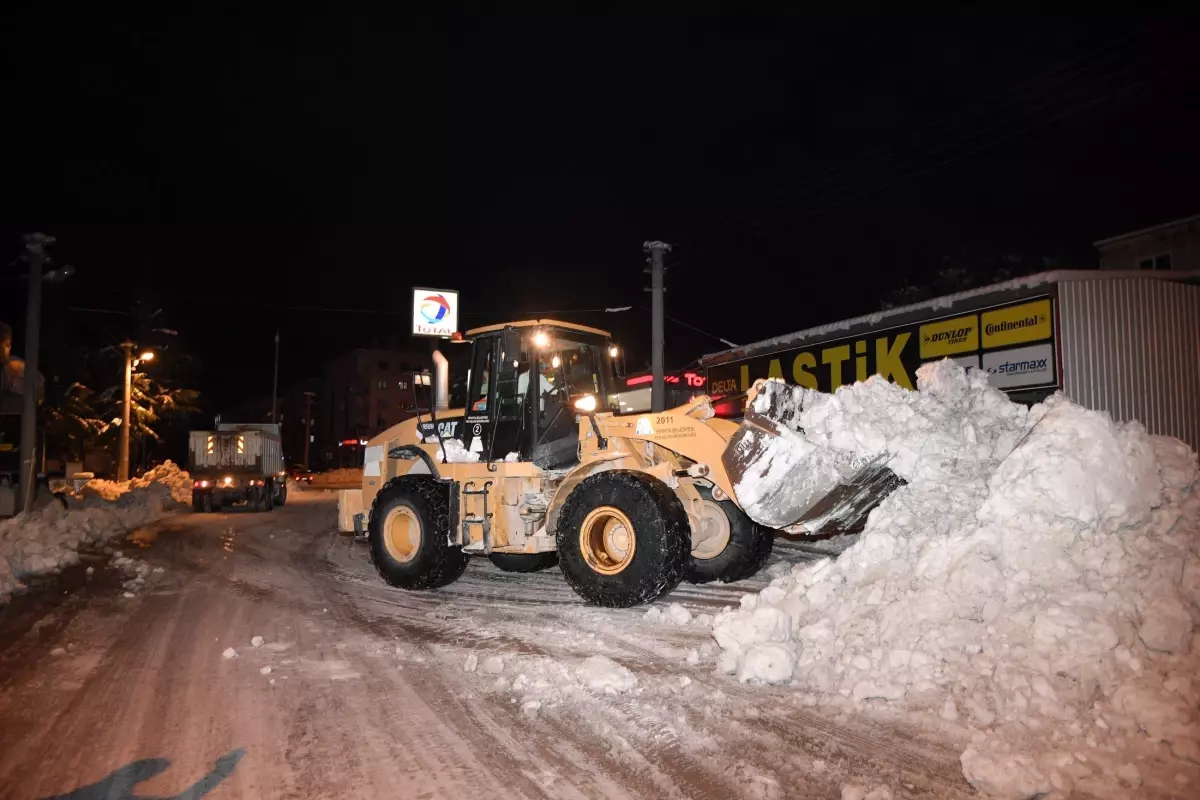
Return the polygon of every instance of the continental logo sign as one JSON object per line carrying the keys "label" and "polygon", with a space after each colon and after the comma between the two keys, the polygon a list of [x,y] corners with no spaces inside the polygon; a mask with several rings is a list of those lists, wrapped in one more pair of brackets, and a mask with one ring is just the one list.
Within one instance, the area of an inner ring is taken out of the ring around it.
{"label": "continental logo sign", "polygon": [[920,329],[920,355],[923,360],[977,351],[979,346],[979,320],[976,314],[922,325]]}
{"label": "continental logo sign", "polygon": [[[923,363],[949,358],[978,367],[989,349],[1048,340],[1053,336],[1052,301],[1048,297],[1016,303],[948,318],[895,326],[846,338],[814,342],[803,347],[708,367],[708,393],[716,397],[745,392],[756,379],[774,377],[827,393],[877,374],[905,388],[915,388],[917,371]],[[995,372],[998,388],[1017,388],[1018,381],[1024,385],[1045,385],[1045,371],[1032,369],[1019,375]]]}
{"label": "continental logo sign", "polygon": [[1050,339],[1052,334],[1051,311],[1051,300],[1045,299],[1010,307],[984,312],[981,316],[983,335],[983,347],[987,349]]}

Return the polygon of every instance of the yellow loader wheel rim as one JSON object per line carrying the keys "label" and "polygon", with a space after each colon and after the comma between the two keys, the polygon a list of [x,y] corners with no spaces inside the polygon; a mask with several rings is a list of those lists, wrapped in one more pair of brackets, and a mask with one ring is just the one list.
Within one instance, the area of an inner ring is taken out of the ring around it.
{"label": "yellow loader wheel rim", "polygon": [[691,554],[694,559],[708,560],[716,557],[723,553],[729,543],[731,536],[731,524],[725,512],[718,502],[708,499],[702,500],[700,523],[707,536],[692,549]]}
{"label": "yellow loader wheel rim", "polygon": [[407,563],[415,557],[420,547],[422,534],[420,521],[414,512],[406,506],[398,506],[389,511],[384,521],[384,544],[390,557],[401,563]]}
{"label": "yellow loader wheel rim", "polygon": [[636,532],[627,515],[619,509],[609,506],[601,506],[592,510],[585,518],[580,528],[579,540],[581,552],[585,561],[592,570],[603,575],[615,575],[620,573],[632,562],[636,549]]}

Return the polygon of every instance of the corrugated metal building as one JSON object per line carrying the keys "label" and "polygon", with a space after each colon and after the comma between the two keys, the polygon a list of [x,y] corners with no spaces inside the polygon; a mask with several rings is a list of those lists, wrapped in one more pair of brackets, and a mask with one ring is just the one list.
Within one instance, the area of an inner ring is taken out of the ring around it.
{"label": "corrugated metal building", "polygon": [[[914,386],[916,369],[923,363],[948,358],[987,370],[993,383],[1017,401],[1031,404],[1059,390],[1086,407],[1106,411],[1119,421],[1139,419],[1152,433],[1175,436],[1200,451],[1200,272],[1090,271],[1047,272],[802,331],[703,357],[708,393],[718,398],[745,391],[755,378],[778,377],[827,392],[877,373],[907,387]],[[718,404],[718,413],[731,413],[734,404]]]}

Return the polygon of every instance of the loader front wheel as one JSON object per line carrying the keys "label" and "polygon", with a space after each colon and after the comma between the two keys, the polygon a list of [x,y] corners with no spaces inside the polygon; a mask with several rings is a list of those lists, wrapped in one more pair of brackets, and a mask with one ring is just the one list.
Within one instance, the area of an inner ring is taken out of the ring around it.
{"label": "loader front wheel", "polygon": [[448,542],[450,521],[448,491],[445,485],[428,476],[403,476],[390,481],[378,492],[372,506],[368,528],[368,539],[373,561],[381,577],[392,586],[412,590],[432,589],[447,585],[462,575],[470,556]]}
{"label": "loader front wheel", "polygon": [[588,477],[570,494],[561,511],[556,532],[559,563],[567,581],[578,594],[591,604],[610,607],[630,607],[651,601],[674,589],[683,578],[689,563],[690,538],[687,515],[681,502],[665,484],[643,473],[625,470],[611,470]]}
{"label": "loader front wheel", "polygon": [[705,507],[705,515],[712,517],[705,522],[714,528],[713,534],[692,550],[687,578],[689,582],[698,584],[716,581],[731,583],[751,577],[765,565],[773,550],[774,532],[753,522],[731,501],[717,501],[712,498],[710,487],[697,485]]}

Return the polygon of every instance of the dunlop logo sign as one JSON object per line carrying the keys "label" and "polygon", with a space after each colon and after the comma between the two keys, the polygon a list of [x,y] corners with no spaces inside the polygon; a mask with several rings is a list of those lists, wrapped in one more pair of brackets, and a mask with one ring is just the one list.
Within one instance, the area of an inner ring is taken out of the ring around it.
{"label": "dunlop logo sign", "polygon": [[920,329],[920,355],[923,360],[977,351],[979,344],[979,324],[977,314],[922,325]]}

